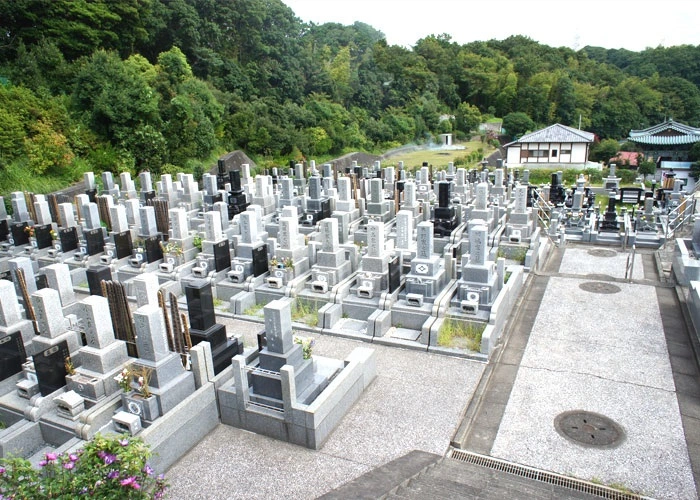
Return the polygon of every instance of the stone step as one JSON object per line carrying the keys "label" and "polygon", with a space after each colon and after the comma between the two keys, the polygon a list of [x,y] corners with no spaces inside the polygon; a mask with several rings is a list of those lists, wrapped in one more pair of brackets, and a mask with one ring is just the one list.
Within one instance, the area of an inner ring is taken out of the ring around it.
{"label": "stone step", "polygon": [[421,499],[427,498],[436,499],[479,498],[499,500],[504,498],[513,499],[584,499],[599,498],[594,496],[547,483],[531,480],[527,478],[451,459],[445,459],[410,481],[404,486],[400,487],[386,498]]}
{"label": "stone step", "polygon": [[428,467],[441,460],[442,456],[422,451],[415,450],[411,452],[369,472],[327,493],[319,498],[324,500],[353,498],[354,499],[376,499],[385,495],[403,482],[416,475]]}

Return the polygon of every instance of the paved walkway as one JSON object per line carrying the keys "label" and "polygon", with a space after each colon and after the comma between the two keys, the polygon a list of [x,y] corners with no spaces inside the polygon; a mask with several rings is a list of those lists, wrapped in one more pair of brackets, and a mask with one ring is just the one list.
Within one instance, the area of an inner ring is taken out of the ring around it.
{"label": "paved walkway", "polygon": [[[502,352],[488,369],[453,443],[459,447],[539,469],[618,486],[657,498],[697,498],[700,393],[697,366],[673,286],[660,280],[653,252],[637,253],[632,283],[624,281],[626,254],[600,247],[570,247],[557,250],[543,273],[533,276]],[[607,416],[622,427],[626,438],[614,448],[589,447],[572,442],[555,429],[555,417],[572,410],[583,410]]]}

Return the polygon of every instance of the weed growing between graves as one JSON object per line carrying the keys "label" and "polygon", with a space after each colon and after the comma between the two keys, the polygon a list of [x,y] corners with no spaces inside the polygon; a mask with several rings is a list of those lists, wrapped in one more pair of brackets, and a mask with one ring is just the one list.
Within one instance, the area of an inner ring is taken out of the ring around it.
{"label": "weed growing between graves", "polygon": [[505,258],[509,260],[514,261],[522,266],[524,264],[528,248],[524,247],[507,246],[507,247],[500,246],[497,253],[497,257],[501,258]]}
{"label": "weed growing between graves", "polygon": [[294,305],[292,311],[292,320],[296,322],[302,322],[312,327],[316,327],[319,323],[318,308],[318,304],[314,303],[313,305],[305,303],[299,300],[297,300]]}
{"label": "weed growing between graves", "polygon": [[224,307],[225,303],[223,300],[217,298],[213,298],[213,306],[216,308],[220,308]]}
{"label": "weed growing between graves", "polygon": [[456,320],[452,318],[447,318],[443,323],[438,333],[438,345],[444,347],[468,349],[476,352],[480,351],[481,340],[485,325],[465,322]]}
{"label": "weed growing between graves", "polygon": [[243,313],[243,315],[250,316],[262,316],[263,314],[263,309],[265,305],[265,304],[260,303],[262,304],[256,304],[246,309]]}
{"label": "weed growing between graves", "polygon": [[197,235],[196,234],[193,238],[193,246],[197,248],[200,252],[202,249],[202,240],[201,236]]}

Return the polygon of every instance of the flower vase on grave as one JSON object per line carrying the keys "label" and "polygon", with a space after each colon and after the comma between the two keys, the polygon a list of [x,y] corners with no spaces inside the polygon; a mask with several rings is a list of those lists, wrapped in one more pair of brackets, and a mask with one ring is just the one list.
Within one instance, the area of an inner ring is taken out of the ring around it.
{"label": "flower vase on grave", "polygon": [[288,259],[280,263],[274,257],[270,262],[269,270],[270,276],[268,279],[268,285],[274,287],[277,285],[278,289],[286,285],[295,278],[294,264]]}
{"label": "flower vase on grave", "polygon": [[84,375],[79,373],[74,373],[66,375],[66,384],[67,390],[72,390],[86,399],[95,402],[105,396],[104,382],[98,378]]}
{"label": "flower vase on grave", "polygon": [[138,391],[133,390],[128,393],[122,393],[121,398],[123,408],[128,412],[140,417],[142,421],[153,422],[159,415],[159,410],[157,398],[154,394],[147,397],[143,395]]}

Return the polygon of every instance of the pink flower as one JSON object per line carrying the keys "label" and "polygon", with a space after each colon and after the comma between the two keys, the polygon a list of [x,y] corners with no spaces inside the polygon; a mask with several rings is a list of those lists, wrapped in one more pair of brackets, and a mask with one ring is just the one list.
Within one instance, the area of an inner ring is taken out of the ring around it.
{"label": "pink flower", "polygon": [[41,467],[43,467],[47,465],[49,463],[45,460],[40,460],[42,461],[39,461],[38,465]]}
{"label": "pink flower", "polygon": [[140,485],[136,482],[136,478],[135,476],[131,476],[131,477],[125,479],[121,481],[120,480],[120,485],[130,487],[134,489],[140,489]]}
{"label": "pink flower", "polygon": [[107,476],[108,479],[114,479],[118,477],[119,475],[119,471],[113,470],[109,472]]}
{"label": "pink flower", "polygon": [[63,468],[69,470],[74,468],[75,466],[74,462],[67,462],[63,464]]}
{"label": "pink flower", "polygon": [[69,458],[71,462],[76,462],[79,458],[79,456],[75,454],[71,454],[70,453]]}
{"label": "pink flower", "polygon": [[117,457],[115,455],[111,454],[105,454],[103,458],[105,465],[109,465],[116,461]]}
{"label": "pink flower", "polygon": [[46,453],[46,460],[50,462],[53,461],[55,461],[57,458],[57,454],[53,453]]}
{"label": "pink flower", "polygon": [[127,439],[123,439],[119,441],[119,444],[123,447],[128,446],[129,442],[129,440]]}

